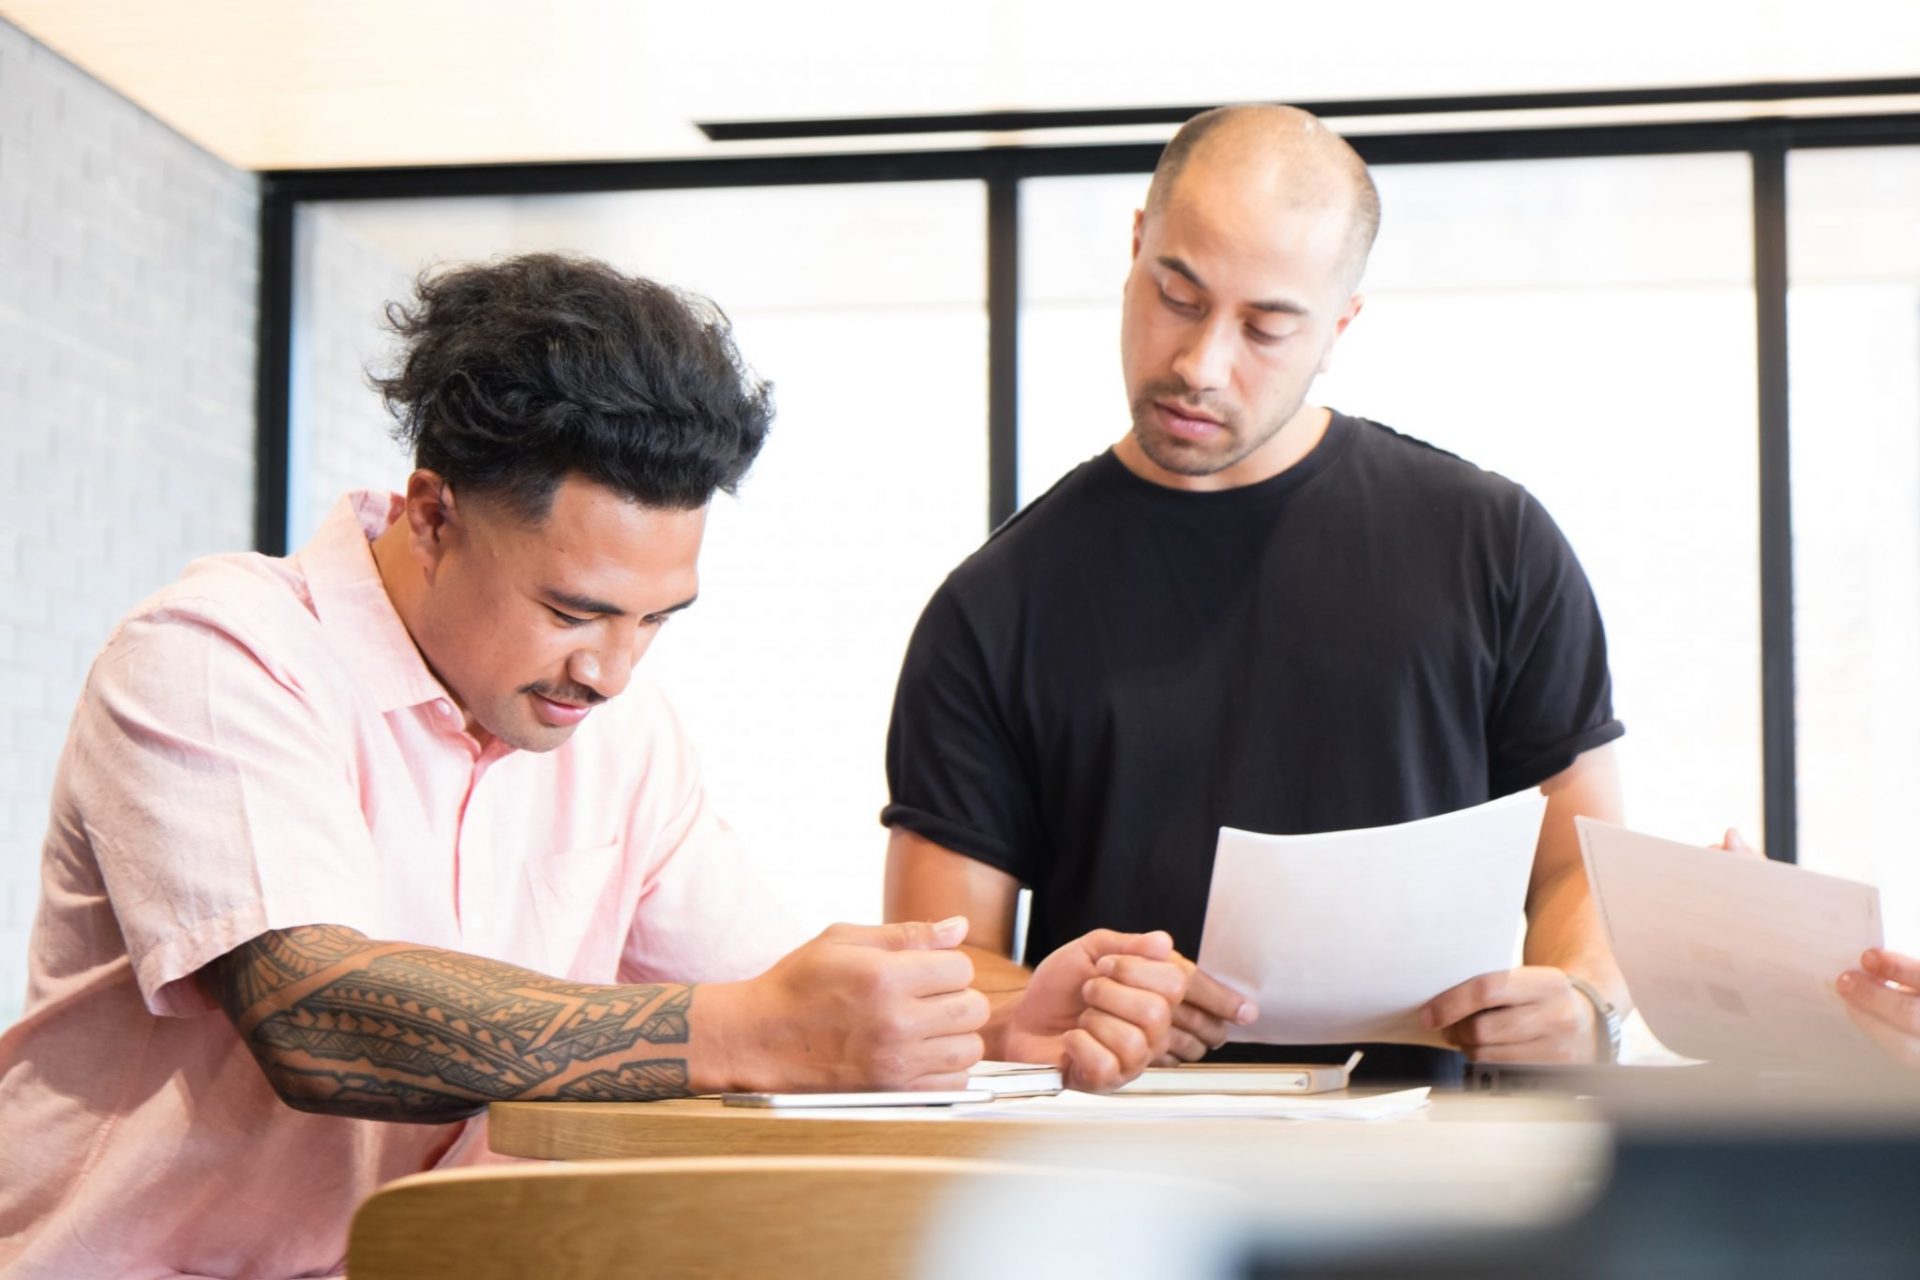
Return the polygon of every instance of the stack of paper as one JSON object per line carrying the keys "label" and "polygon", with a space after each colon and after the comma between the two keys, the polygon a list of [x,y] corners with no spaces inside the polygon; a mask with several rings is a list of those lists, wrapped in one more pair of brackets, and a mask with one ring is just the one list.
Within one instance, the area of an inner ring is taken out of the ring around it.
{"label": "stack of paper", "polygon": [[1060,1069],[1042,1064],[1022,1063],[991,1060],[982,1060],[969,1071],[968,1089],[989,1091],[997,1097],[1011,1098],[1057,1094],[1064,1088]]}
{"label": "stack of paper", "polygon": [[1029,1119],[1046,1118],[1137,1119],[1256,1118],[1310,1120],[1384,1120],[1415,1111],[1428,1105],[1428,1086],[1371,1096],[1299,1099],[1274,1096],[1185,1095],[1173,1096],[1117,1096],[1065,1091],[1055,1096],[986,1103],[966,1108],[969,1114]]}

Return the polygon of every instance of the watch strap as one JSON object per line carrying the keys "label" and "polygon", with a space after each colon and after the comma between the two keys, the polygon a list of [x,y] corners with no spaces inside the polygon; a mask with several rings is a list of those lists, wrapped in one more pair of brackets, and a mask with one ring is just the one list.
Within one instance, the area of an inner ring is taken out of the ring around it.
{"label": "watch strap", "polygon": [[1593,1005],[1596,1016],[1595,1034],[1596,1044],[1596,1062],[1618,1062],[1623,1018],[1617,1008],[1593,984],[1578,976],[1567,972],[1566,976],[1571,986]]}

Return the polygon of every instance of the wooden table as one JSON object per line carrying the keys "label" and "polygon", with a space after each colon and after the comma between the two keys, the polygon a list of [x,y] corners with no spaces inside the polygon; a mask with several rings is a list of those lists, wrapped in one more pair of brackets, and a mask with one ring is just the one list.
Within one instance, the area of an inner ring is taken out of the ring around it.
{"label": "wooden table", "polygon": [[[1660,1074],[1636,1107],[1550,1096],[1436,1092],[1425,1110],[1380,1122],[1299,1122],[1270,1119],[1021,1119],[930,1108],[808,1113],[726,1108],[710,1098],[645,1104],[498,1104],[492,1107],[494,1148],[514,1155],[568,1159],[620,1156],[755,1155],[940,1155],[990,1159],[1154,1181],[1148,1204],[1061,1203],[1057,1189],[1100,1180],[1054,1179],[1055,1193],[1011,1192],[1001,1200],[964,1206],[995,1229],[960,1226],[940,1241],[957,1256],[982,1256],[982,1275],[1032,1274],[1037,1250],[1065,1251],[1051,1274],[1196,1275],[1188,1251],[1223,1238],[1281,1259],[1339,1258],[1344,1250],[1449,1248],[1475,1238],[1542,1251],[1539,1267],[1499,1274],[1553,1274],[1569,1240],[1619,1261],[1606,1275],[1675,1269],[1677,1259],[1788,1256],[1814,1238],[1839,1248],[1866,1239],[1880,1250],[1915,1237],[1902,1211],[1913,1151],[1920,1151],[1920,1098],[1906,1081],[1905,1111],[1881,1101],[1833,1115],[1784,1107],[1778,1089],[1745,1099],[1706,1096],[1716,1082]],[[1841,1176],[1800,1186],[1789,1173],[1797,1139]],[[1089,1240],[1113,1243],[1123,1256],[1089,1272]]]}
{"label": "wooden table", "polygon": [[1382,1121],[1295,1121],[1265,1118],[1195,1119],[1017,1118],[943,1107],[802,1111],[727,1107],[714,1098],[644,1103],[496,1103],[490,1107],[490,1141],[495,1152],[549,1160],[686,1156],[937,1156],[993,1159],[1061,1168],[1143,1171],[1202,1182],[1258,1207],[1263,1228],[1364,1233],[1375,1230],[1473,1226],[1497,1228],[1554,1220],[1581,1211],[1604,1182],[1612,1151],[1611,1129],[1594,1107],[1565,1097],[1436,1092],[1421,1111]]}
{"label": "wooden table", "polygon": [[[1245,1135],[1251,1126],[1278,1131],[1316,1129],[1327,1123],[1346,1130],[1415,1125],[1598,1124],[1591,1112],[1574,1100],[1536,1095],[1503,1096],[1434,1091],[1428,1108],[1388,1121],[1305,1123],[1263,1119],[1136,1120],[1095,1118],[1033,1119],[977,1114],[965,1107],[902,1107],[796,1110],[730,1107],[711,1097],[642,1103],[495,1103],[489,1107],[491,1148],[496,1152],[522,1157],[565,1160],[655,1156],[824,1155],[997,1156],[1035,1136],[1070,1129],[1076,1134],[1138,1134],[1144,1124],[1188,1132]],[[1387,1091],[1363,1089],[1325,1095],[1339,1098]]]}

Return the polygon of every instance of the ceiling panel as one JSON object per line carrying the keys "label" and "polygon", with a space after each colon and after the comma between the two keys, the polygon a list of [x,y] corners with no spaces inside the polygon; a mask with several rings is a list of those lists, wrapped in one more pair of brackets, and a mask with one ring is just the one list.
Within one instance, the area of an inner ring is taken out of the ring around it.
{"label": "ceiling panel", "polygon": [[709,6],[631,0],[0,0],[0,13],[216,154],[247,168],[632,158],[716,152],[691,125],[696,120],[963,112],[1011,108],[1104,107],[1272,99],[1300,100],[1908,75],[1920,73],[1920,3],[1915,0],[1614,0],[1605,6],[1545,6],[1534,0],[1219,3],[1050,3],[1043,0],[975,0],[936,6],[853,0],[808,6],[753,0]]}

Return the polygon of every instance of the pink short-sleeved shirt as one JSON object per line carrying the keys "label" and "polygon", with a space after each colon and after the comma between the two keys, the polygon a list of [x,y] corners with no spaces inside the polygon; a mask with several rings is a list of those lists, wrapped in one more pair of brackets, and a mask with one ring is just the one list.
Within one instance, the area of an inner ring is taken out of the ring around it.
{"label": "pink short-sleeved shirt", "polygon": [[462,714],[422,660],[381,585],[368,544],[398,516],[398,498],[361,492],[342,500],[307,547],[286,560],[245,554],[204,559],[122,622],[91,670],[56,777],[24,1017],[0,1036],[0,1271],[11,1277],[331,1276],[343,1270],[347,1227],[356,1205],[383,1181],[467,1157],[485,1144],[479,1121],[440,1127],[305,1115],[281,1103],[230,1024],[193,978],[211,960],[264,931],[323,922],[350,926],[372,937],[456,949],[579,981],[724,981],[755,975],[800,941],[791,918],[763,892],[704,796],[694,758],[665,699],[641,681],[594,711],[562,748],[544,754],[481,746],[464,731]]}

